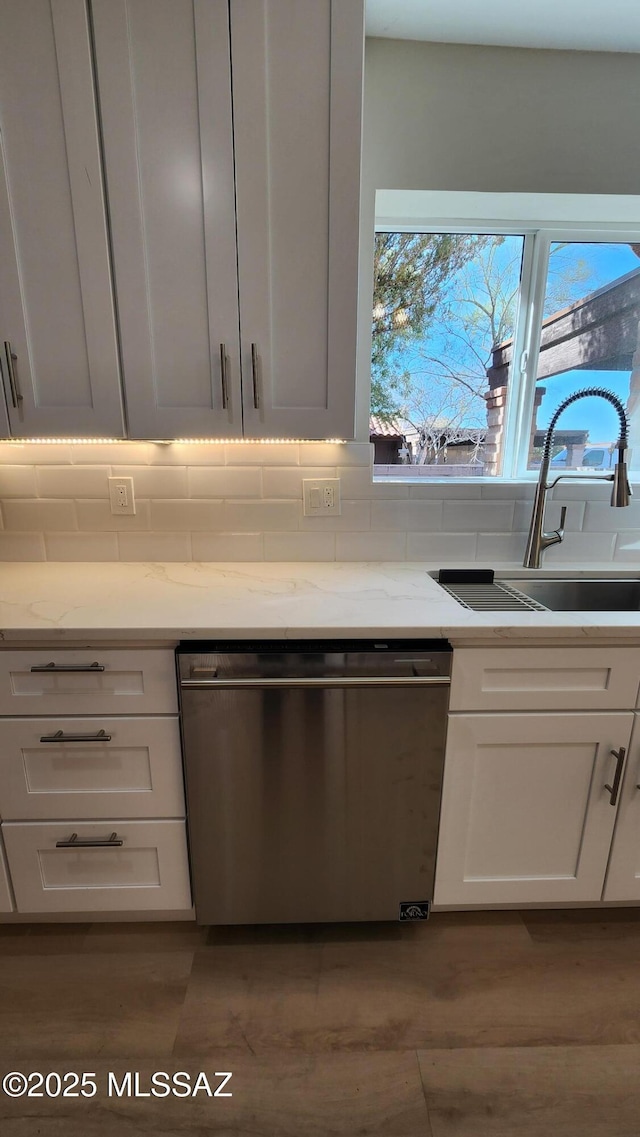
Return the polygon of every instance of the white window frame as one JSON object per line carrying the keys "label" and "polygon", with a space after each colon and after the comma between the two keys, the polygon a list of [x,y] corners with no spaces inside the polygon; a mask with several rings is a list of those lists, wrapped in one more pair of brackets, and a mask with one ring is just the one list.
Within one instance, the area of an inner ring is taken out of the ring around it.
{"label": "white window frame", "polygon": [[[533,407],[550,249],[552,243],[558,241],[582,242],[599,241],[640,242],[640,197],[612,195],[449,193],[422,191],[377,191],[375,232],[474,233],[524,236],[521,282],[505,416],[502,472],[498,475],[454,479],[456,483],[532,482],[538,479],[538,471],[527,470],[529,433]],[[466,206],[469,216],[453,215],[456,205]],[[430,483],[452,484],[450,477],[428,479]],[[638,453],[634,470],[640,476],[640,457]],[[412,476],[408,475],[393,481],[408,482]],[[446,206],[452,210],[451,216],[442,216]],[[617,214],[619,221],[610,220]]]}

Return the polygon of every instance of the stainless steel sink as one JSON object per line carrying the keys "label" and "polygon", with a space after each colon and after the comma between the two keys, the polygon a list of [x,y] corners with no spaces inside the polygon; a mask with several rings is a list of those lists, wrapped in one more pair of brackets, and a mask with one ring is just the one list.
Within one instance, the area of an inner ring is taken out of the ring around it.
{"label": "stainless steel sink", "polygon": [[640,611],[640,580],[631,579],[613,580],[591,579],[529,579],[500,579],[500,583],[513,587],[552,611]]}

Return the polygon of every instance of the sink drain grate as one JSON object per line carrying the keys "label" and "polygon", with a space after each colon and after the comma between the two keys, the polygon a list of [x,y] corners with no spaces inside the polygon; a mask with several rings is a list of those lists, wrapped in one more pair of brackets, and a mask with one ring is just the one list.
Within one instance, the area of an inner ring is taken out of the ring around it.
{"label": "sink drain grate", "polygon": [[487,611],[520,611],[524,610],[549,611],[548,608],[511,586],[500,582],[486,583],[473,582],[465,583],[447,584],[440,581],[439,585],[463,606],[471,610],[480,612]]}

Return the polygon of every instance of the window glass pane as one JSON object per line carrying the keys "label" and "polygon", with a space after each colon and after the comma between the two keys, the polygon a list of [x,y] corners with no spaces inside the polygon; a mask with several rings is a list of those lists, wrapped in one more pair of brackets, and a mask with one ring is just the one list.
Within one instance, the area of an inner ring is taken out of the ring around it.
{"label": "window glass pane", "polygon": [[375,240],[371,420],[371,438],[375,447],[375,472],[377,476],[426,477],[493,475],[501,473],[503,432],[509,365],[501,358],[498,370],[493,365],[496,346],[511,339],[515,331],[524,240],[523,235],[379,232]]}
{"label": "window glass pane", "polygon": [[[639,422],[640,376],[639,324],[640,314],[640,245],[617,242],[556,242],[551,245],[534,405],[529,438],[528,469],[539,468],[545,431],[555,410],[566,397],[587,387],[604,387],[619,397],[631,417],[631,446],[636,442],[635,466],[640,466]],[[576,402],[563,413],[555,431],[552,468],[603,471],[613,469],[620,422],[614,408],[600,397],[587,397]]]}

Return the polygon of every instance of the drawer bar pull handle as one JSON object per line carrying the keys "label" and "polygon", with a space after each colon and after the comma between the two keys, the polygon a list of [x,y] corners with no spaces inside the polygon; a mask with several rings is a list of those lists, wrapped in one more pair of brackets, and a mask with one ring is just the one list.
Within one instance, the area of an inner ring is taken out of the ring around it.
{"label": "drawer bar pull handle", "polygon": [[94,662],[89,665],[62,665],[51,662],[45,665],[35,665],[30,668],[31,673],[40,672],[105,672],[105,667],[97,662]]}
{"label": "drawer bar pull handle", "polygon": [[54,734],[41,736],[40,743],[73,742],[107,742],[111,741],[112,736],[103,730],[93,734],[65,734],[61,729]]}
{"label": "drawer bar pull handle", "polygon": [[621,747],[619,751],[611,750],[610,754],[616,758],[616,768],[612,786],[605,784],[605,789],[609,791],[610,795],[610,804],[614,807],[617,803],[619,790],[623,769],[626,752],[625,748]]}
{"label": "drawer bar pull handle", "polygon": [[115,830],[108,838],[102,839],[98,838],[90,839],[78,839],[77,833],[72,833],[70,838],[56,842],[56,848],[80,848],[103,847],[119,847],[123,845],[123,839],[118,838]]}

